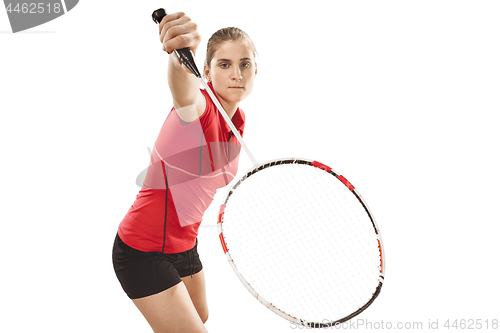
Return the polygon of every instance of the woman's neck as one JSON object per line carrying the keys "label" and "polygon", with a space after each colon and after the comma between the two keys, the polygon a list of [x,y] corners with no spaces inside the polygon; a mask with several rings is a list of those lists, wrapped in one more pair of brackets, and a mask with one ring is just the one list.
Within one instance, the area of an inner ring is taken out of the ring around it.
{"label": "woman's neck", "polygon": [[235,103],[231,104],[226,102],[221,98],[217,95],[223,107],[230,119],[232,119],[232,118],[236,112],[239,106],[239,103]]}

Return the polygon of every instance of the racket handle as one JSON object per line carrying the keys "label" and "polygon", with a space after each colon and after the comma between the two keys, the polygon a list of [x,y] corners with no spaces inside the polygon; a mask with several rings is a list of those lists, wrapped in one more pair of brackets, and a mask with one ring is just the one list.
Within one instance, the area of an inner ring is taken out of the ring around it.
{"label": "racket handle", "polygon": [[[197,78],[201,78],[201,75],[195,63],[193,54],[189,48],[181,48],[183,49],[173,50],[179,59]],[[152,18],[155,23],[159,24],[163,18],[163,17],[167,15],[166,11],[162,8],[153,11]]]}

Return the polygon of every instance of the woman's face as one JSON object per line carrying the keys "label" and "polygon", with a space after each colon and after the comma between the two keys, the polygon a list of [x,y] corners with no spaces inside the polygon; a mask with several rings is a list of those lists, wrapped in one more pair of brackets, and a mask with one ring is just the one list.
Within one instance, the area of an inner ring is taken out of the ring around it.
{"label": "woman's face", "polygon": [[226,41],[219,45],[210,63],[210,66],[205,65],[205,75],[209,81],[211,81],[215,91],[220,99],[231,105],[236,105],[248,96],[253,89],[254,82],[257,72],[257,66],[255,62],[255,56],[252,47],[244,40]]}

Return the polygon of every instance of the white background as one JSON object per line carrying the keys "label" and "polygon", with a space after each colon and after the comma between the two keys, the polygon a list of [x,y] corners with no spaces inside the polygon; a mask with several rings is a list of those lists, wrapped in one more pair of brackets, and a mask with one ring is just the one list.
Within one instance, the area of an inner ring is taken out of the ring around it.
{"label": "white background", "polygon": [[[172,104],[166,79],[167,54],[162,51],[157,29],[150,16],[153,10],[164,6],[169,12],[184,11],[198,24],[203,38],[196,60],[202,62],[207,39],[219,28],[238,25],[252,37],[259,51],[258,76],[253,94],[241,105],[247,116],[245,139],[258,161],[293,156],[319,160],[345,175],[365,197],[382,230],[387,262],[386,282],[377,301],[357,318],[379,323],[422,322],[425,329],[430,319],[444,325],[445,319],[499,319],[500,277],[498,267],[500,219],[498,215],[500,74],[500,3],[493,1],[307,1],[293,5],[287,1],[147,1],[81,1],[72,11],[52,22],[12,35],[6,12],[0,9],[1,209],[1,296],[3,307],[0,322],[1,332],[149,332],[149,326],[121,289],[111,264],[111,249],[116,230],[139,190],[134,179],[148,165],[148,153]],[[294,332],[287,321],[268,311],[245,290],[227,264],[214,228],[200,228],[199,251],[206,271],[210,317],[206,326],[210,332]],[[203,220],[203,225],[215,224],[219,195]],[[240,173],[252,166],[246,156],[241,155]]]}

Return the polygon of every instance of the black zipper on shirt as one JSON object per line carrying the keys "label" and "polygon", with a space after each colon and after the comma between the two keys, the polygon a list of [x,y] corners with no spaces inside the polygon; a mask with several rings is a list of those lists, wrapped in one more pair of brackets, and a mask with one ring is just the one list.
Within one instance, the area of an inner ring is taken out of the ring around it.
{"label": "black zipper on shirt", "polygon": [[227,152],[228,158],[228,163],[230,160],[230,142],[232,135],[234,135],[232,131],[229,133],[228,146]]}
{"label": "black zipper on shirt", "polygon": [[[200,145],[199,162],[199,176],[201,176],[202,168],[202,154],[204,133],[204,129],[202,132],[202,133]],[[207,141],[207,145],[209,144]]]}

